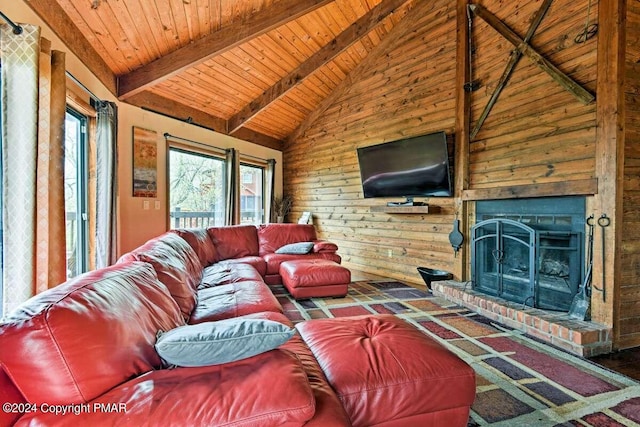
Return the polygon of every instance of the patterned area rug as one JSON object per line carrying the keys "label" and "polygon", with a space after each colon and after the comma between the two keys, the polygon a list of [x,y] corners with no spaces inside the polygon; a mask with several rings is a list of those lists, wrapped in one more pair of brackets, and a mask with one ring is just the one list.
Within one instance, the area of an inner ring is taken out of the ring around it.
{"label": "patterned area rug", "polygon": [[495,323],[488,319],[427,292],[396,281],[362,281],[352,283],[346,298],[322,298],[294,301],[283,287],[274,286],[273,290],[289,318],[294,322],[312,319],[382,313],[393,314],[407,321],[428,335],[438,340],[470,364],[477,374],[477,392],[468,426],[589,426],[593,427],[616,426],[640,426],[640,383],[581,358],[544,344],[521,333]]}

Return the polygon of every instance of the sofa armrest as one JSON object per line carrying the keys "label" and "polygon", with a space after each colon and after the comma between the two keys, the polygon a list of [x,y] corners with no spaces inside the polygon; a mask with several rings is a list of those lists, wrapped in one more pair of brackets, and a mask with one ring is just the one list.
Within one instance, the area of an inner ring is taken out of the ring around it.
{"label": "sofa armrest", "polygon": [[314,243],[313,252],[316,253],[333,253],[337,252],[338,248],[338,246],[334,243],[329,242],[324,240],[314,240],[313,243]]}
{"label": "sofa armrest", "polygon": [[[0,402],[4,404],[8,403],[10,404],[14,404],[19,407],[27,402],[16,386],[6,373],[2,364],[0,362]],[[10,410],[0,411],[0,425],[5,426],[12,426],[21,415],[18,411]]]}

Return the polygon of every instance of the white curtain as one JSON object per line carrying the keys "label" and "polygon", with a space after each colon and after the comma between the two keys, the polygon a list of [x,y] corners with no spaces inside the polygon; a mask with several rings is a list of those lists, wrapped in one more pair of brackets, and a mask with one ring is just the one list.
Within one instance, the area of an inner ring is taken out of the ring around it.
{"label": "white curtain", "polygon": [[96,106],[97,117],[96,126],[96,193],[95,260],[95,268],[102,268],[112,264],[117,260],[117,219],[116,204],[117,186],[116,159],[117,117],[116,104],[105,101],[97,101]]}
{"label": "white curtain", "polygon": [[50,42],[40,38],[40,27],[22,24],[23,33],[16,35],[8,25],[0,25],[0,49],[2,97],[2,203],[3,226],[2,313],[6,314],[35,293],[56,285],[66,279],[66,258],[64,204],[64,156],[65,74],[64,53],[50,50]]}
{"label": "white curtain", "polygon": [[226,213],[226,217],[225,224],[228,225],[240,224],[240,168],[239,153],[237,149],[231,148],[226,150],[225,161],[225,169]]}

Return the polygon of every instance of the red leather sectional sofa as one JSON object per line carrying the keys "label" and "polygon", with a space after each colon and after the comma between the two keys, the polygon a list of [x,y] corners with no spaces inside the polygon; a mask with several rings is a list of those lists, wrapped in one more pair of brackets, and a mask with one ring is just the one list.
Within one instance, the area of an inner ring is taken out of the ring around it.
{"label": "red leather sectional sofa", "polygon": [[[121,258],[115,265],[85,274],[31,298],[0,324],[0,426],[8,425],[229,426],[350,426],[352,421],[309,347],[298,333],[277,349],[238,361],[211,366],[187,368],[165,368],[154,347],[157,333],[184,325],[233,318],[266,319],[293,326],[282,313],[282,307],[267,286],[279,282],[279,263],[303,257],[340,261],[334,244],[318,240],[312,225],[271,224],[258,227],[250,226],[217,227],[197,230],[173,230],[153,239]],[[470,402],[461,405],[457,399],[444,410],[428,409],[433,425],[466,425]],[[314,252],[304,255],[277,255],[274,251],[287,243],[314,241]],[[385,419],[390,411],[382,405],[371,405],[365,412],[379,412],[372,419]],[[389,419],[379,425],[393,426],[412,425],[418,417],[407,420]],[[408,399],[421,399],[421,396],[404,396]]]}

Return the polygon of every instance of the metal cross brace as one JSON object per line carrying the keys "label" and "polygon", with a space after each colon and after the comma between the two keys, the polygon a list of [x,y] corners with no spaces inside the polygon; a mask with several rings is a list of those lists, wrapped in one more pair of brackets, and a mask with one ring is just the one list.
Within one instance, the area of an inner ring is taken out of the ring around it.
{"label": "metal cross brace", "polygon": [[473,13],[481,18],[517,48],[512,53],[509,61],[490,99],[470,135],[471,139],[475,137],[483,124],[508,81],[515,67],[522,55],[526,55],[539,67],[547,73],[564,88],[585,105],[590,103],[596,98],[580,85],[565,74],[534,50],[528,43],[540,24],[550,6],[552,0],[545,0],[536,14],[524,39],[519,36],[493,14],[480,5],[472,4],[468,6]]}

